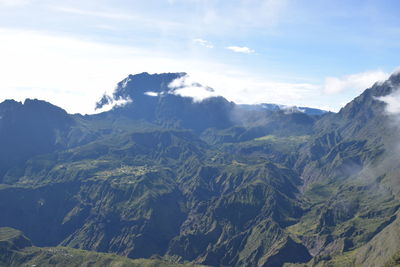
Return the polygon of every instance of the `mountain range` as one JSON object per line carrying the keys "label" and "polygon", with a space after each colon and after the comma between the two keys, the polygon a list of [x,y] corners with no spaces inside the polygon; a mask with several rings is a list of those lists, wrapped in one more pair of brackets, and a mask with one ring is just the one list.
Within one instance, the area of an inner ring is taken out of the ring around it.
{"label": "mountain range", "polygon": [[75,266],[107,265],[112,266],[163,266],[193,265],[220,266],[395,266],[400,265],[400,177],[398,121],[395,114],[389,114],[384,98],[394,93],[400,84],[400,74],[393,74],[387,81],[373,85],[336,113],[304,107],[294,107],[271,104],[241,105],[229,101],[222,97],[210,97],[199,101],[180,95],[169,85],[186,73],[141,74],[129,76],[118,84],[112,95],[105,95],[95,104],[98,109],[114,104],[111,110],[92,115],[71,114],[45,101],[28,99],[23,103],[8,99],[0,104],[0,227],[0,266],[18,266],[24,264]]}

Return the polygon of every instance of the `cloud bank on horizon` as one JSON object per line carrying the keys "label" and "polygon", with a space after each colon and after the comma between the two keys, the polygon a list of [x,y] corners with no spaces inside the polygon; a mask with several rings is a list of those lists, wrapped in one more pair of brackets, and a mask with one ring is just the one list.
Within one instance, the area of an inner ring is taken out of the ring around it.
{"label": "cloud bank on horizon", "polygon": [[[362,4],[349,1],[340,6],[325,2],[312,0],[314,4],[306,6],[290,0],[235,0],[228,2],[219,0],[201,1],[190,0],[148,1],[94,1],[60,0],[56,4],[49,0],[0,0],[0,73],[0,101],[10,97],[19,100],[27,98],[40,98],[65,108],[68,112],[93,113],[95,102],[106,92],[111,92],[116,84],[128,75],[143,72],[188,72],[191,80],[215,89],[213,93],[239,103],[255,103],[268,102],[291,105],[316,107],[335,111],[377,81],[385,79],[398,65],[395,55],[400,47],[400,38],[393,29],[400,26],[394,19],[397,3],[379,3],[370,2]],[[210,92],[187,86],[180,93],[199,99]]]}

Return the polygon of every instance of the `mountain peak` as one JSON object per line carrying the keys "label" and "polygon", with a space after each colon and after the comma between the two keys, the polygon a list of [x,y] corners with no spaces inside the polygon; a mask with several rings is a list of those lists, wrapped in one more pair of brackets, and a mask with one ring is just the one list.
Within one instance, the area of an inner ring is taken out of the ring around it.
{"label": "mountain peak", "polygon": [[0,104],[0,113],[4,113],[8,111],[9,110],[13,110],[23,105],[21,102],[18,102],[14,100],[6,100],[1,103]]}
{"label": "mountain peak", "polygon": [[174,80],[182,77],[188,75],[184,72],[172,73],[160,73],[150,74],[146,72],[142,73],[133,75],[131,74],[125,79],[118,83],[117,87],[113,95],[116,99],[136,96],[138,94],[142,94],[148,91],[157,92],[165,92],[170,90],[169,85]]}
{"label": "mountain peak", "polygon": [[45,112],[49,111],[50,112],[55,112],[61,115],[62,114],[64,115],[68,113],[63,109],[48,102],[43,100],[33,99],[28,99],[30,98],[26,99],[25,100],[23,104],[24,107],[29,110],[35,110]]}
{"label": "mountain peak", "polygon": [[115,90],[111,96],[105,94],[96,104],[96,109],[100,109],[106,105],[111,104],[115,101],[138,99],[143,98],[148,91],[155,94],[162,93],[166,93],[170,91],[169,85],[176,79],[183,77],[187,75],[185,72],[169,73],[160,73],[150,74],[146,72],[130,75],[118,83]]}
{"label": "mountain peak", "polygon": [[44,113],[55,113],[59,114],[63,116],[67,114],[65,110],[50,103],[42,100],[34,99],[25,99],[24,103],[13,100],[6,100],[1,103],[0,104],[0,113],[12,112],[16,112],[18,110],[21,112],[27,112],[38,111]]}
{"label": "mountain peak", "polygon": [[187,73],[185,72],[173,72],[159,73],[155,73],[151,74],[147,72],[143,72],[141,73],[133,74],[129,74],[127,78],[147,77],[152,77],[174,75],[182,77],[183,76],[187,75]]}

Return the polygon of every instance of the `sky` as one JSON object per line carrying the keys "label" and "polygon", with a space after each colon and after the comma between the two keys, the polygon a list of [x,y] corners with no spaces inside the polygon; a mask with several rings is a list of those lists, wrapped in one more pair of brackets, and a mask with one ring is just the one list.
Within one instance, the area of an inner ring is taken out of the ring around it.
{"label": "sky", "polygon": [[336,111],[377,81],[384,80],[400,66],[400,20],[398,14],[400,2],[395,0],[336,0],[148,0],[144,1],[130,0],[81,0],[0,0],[0,100],[34,98],[45,100],[61,107],[71,113],[94,114],[95,103],[105,93],[112,93],[117,83],[130,74],[140,73],[187,72],[190,80],[215,89],[214,95],[221,95],[236,103],[271,103],[313,107]]}

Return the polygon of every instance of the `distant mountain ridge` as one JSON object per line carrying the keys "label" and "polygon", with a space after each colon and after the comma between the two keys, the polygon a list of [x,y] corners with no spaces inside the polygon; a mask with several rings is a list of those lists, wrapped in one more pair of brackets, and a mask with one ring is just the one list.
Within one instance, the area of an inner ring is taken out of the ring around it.
{"label": "distant mountain ridge", "polygon": [[[290,129],[291,133],[296,132],[303,133],[307,132],[302,125],[306,120],[309,127],[316,118],[310,118],[315,115],[324,115],[325,111],[308,108],[301,108],[270,104],[250,105],[239,105],[228,101],[220,96],[207,98],[202,101],[198,102],[189,97],[183,97],[174,93],[170,86],[172,82],[187,75],[183,73],[151,74],[145,73],[130,75],[119,83],[112,96],[105,95],[97,104],[98,109],[114,101],[129,100],[125,105],[115,107],[110,113],[119,114],[137,120],[144,120],[148,122],[158,124],[164,127],[177,127],[188,128],[200,133],[207,129],[223,130],[232,127],[240,127],[241,136],[248,135],[250,137],[233,137],[233,139],[254,138],[278,131],[284,132],[284,128]],[[283,117],[287,118],[291,121],[299,120],[296,126],[298,130],[286,126]],[[157,96],[146,94],[148,92],[156,92]]]}
{"label": "distant mountain ridge", "polygon": [[252,104],[254,105],[248,104],[241,104],[240,106],[246,109],[254,110],[263,109],[271,111],[281,111],[291,113],[304,113],[308,115],[314,115],[319,116],[317,115],[322,115],[328,112],[328,111],[323,110],[314,108],[304,107],[291,106],[287,105],[282,105],[267,103],[263,103],[261,104]]}
{"label": "distant mountain ridge", "polygon": [[[104,95],[96,104],[96,108],[99,109],[105,105],[110,104],[114,101],[117,101],[129,99],[140,99],[141,102],[143,98],[150,97],[155,97],[156,95],[146,94],[149,93],[155,93],[159,96],[164,96],[167,94],[173,94],[176,88],[171,88],[170,84],[177,79],[184,78],[188,74],[184,72],[174,73],[150,74],[146,72],[140,74],[130,75],[119,83],[118,83],[117,87],[111,96],[109,95]],[[323,115],[328,111],[306,107],[299,107],[286,105],[282,105],[266,103],[260,104],[239,104],[238,107],[250,110],[258,110],[262,109],[270,111],[277,111],[282,110],[288,112],[302,112],[311,115]],[[195,84],[199,87],[203,87],[199,84]],[[213,99],[217,97],[209,97]]]}

